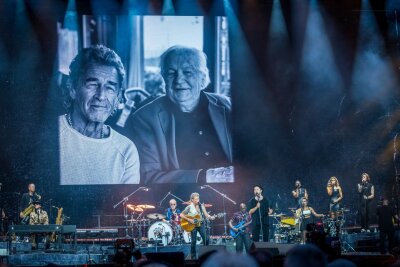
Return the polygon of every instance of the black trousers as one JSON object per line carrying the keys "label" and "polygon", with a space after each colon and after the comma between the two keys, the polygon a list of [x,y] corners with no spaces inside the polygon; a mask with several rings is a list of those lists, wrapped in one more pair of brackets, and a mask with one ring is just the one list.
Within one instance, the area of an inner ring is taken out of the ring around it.
{"label": "black trousers", "polygon": [[384,254],[386,252],[385,245],[386,237],[388,240],[388,251],[391,252],[394,246],[394,237],[395,233],[394,229],[390,230],[384,230],[380,229],[379,237],[380,239],[380,250],[381,254]]}
{"label": "black trousers", "polygon": [[236,252],[240,252],[239,253],[243,252],[243,247],[244,247],[246,252],[248,252],[250,248],[251,244],[251,242],[249,234],[250,233],[244,232],[240,233],[239,233],[235,240],[236,244]]}
{"label": "black trousers", "polygon": [[370,205],[371,201],[369,200],[363,200],[361,201],[360,210],[360,224],[362,229],[369,229],[369,225],[370,209]]}
{"label": "black trousers", "polygon": [[[259,224],[254,224],[252,228],[252,238],[254,242],[258,242],[260,241],[261,225]],[[263,240],[261,241],[267,242],[269,239],[269,224],[264,224],[266,223],[262,224],[262,228],[263,234],[262,232]]]}
{"label": "black trousers", "polygon": [[191,232],[191,255],[192,259],[196,258],[196,250],[197,234],[199,231],[201,238],[202,236],[203,244],[204,245],[208,245],[208,239],[206,233],[206,229],[204,224],[203,224],[199,227],[195,227]]}

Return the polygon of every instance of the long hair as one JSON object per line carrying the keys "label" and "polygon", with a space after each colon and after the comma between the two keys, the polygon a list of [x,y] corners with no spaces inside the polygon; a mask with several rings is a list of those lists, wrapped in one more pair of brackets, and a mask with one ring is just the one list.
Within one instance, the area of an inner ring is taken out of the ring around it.
{"label": "long hair", "polygon": [[332,177],[331,176],[329,180],[332,181],[330,180],[335,180],[336,182],[336,186],[339,187],[340,187],[340,185],[337,177],[333,176]]}
{"label": "long hair", "polygon": [[370,181],[370,177],[368,173],[362,173],[361,177],[365,176],[367,181],[369,182]]}

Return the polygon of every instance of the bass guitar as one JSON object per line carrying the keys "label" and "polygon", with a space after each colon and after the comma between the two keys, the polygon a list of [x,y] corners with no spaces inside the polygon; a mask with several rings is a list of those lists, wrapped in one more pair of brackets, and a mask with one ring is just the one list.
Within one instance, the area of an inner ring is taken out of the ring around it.
{"label": "bass guitar", "polygon": [[[181,218],[181,222],[180,224],[183,230],[187,232],[191,232],[195,227],[200,227],[201,224],[203,220],[200,215],[201,214],[196,214],[198,215],[192,216],[186,215],[187,218],[194,220],[194,222],[193,224],[183,218]],[[225,213],[219,213],[215,215],[213,215],[213,217],[218,218],[224,217]]]}
{"label": "bass guitar", "polygon": [[244,226],[246,222],[245,221],[241,221],[241,222],[234,226],[233,227],[233,228],[238,230],[237,232],[232,229],[230,229],[230,235],[234,238],[236,238],[239,234],[243,232],[245,227]]}

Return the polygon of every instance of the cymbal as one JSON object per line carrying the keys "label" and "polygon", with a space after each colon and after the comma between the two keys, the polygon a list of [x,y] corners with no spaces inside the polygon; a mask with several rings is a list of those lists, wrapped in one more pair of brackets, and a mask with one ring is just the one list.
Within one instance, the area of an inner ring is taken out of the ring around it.
{"label": "cymbal", "polygon": [[206,208],[209,208],[213,206],[212,204],[204,204],[205,209]]}
{"label": "cymbal", "polygon": [[145,204],[141,204],[143,205],[137,205],[137,207],[144,209],[154,209],[155,207],[156,206]]}
{"label": "cymbal", "polygon": [[156,213],[150,213],[152,214],[148,214],[146,217],[150,219],[156,220],[160,220],[166,218],[166,216],[162,214]]}
{"label": "cymbal", "polygon": [[128,203],[127,208],[135,212],[142,212],[144,211],[141,207],[133,205],[134,204],[129,204]]}

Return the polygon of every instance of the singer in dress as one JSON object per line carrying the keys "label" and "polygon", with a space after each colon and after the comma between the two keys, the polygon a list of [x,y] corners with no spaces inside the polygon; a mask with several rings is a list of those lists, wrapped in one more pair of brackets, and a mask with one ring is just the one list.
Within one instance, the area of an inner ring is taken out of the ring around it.
{"label": "singer in dress", "polygon": [[249,213],[252,217],[252,237],[254,242],[260,241],[260,234],[262,237],[262,241],[267,242],[269,238],[269,214],[272,214],[272,209],[270,208],[270,204],[268,200],[263,196],[263,189],[259,184],[253,187],[254,192],[254,196],[249,202]]}
{"label": "singer in dress", "polygon": [[358,184],[357,187],[359,193],[360,211],[360,217],[361,232],[369,232],[370,208],[371,202],[374,198],[375,196],[374,189],[374,185],[370,183],[370,178],[369,174],[365,173],[364,172],[361,176],[361,183]]}
{"label": "singer in dress", "polygon": [[334,176],[329,179],[327,186],[327,193],[330,198],[330,212],[332,217],[335,218],[338,216],[341,206],[341,202],[343,198],[342,188],[341,187],[338,180],[335,176]]}
{"label": "singer in dress", "polygon": [[301,184],[300,180],[296,180],[295,183],[295,188],[292,192],[292,196],[293,196],[295,201],[295,205],[298,207],[301,207],[303,198],[306,198],[304,199],[308,200],[308,193],[306,189],[304,188],[302,188],[302,184]]}

